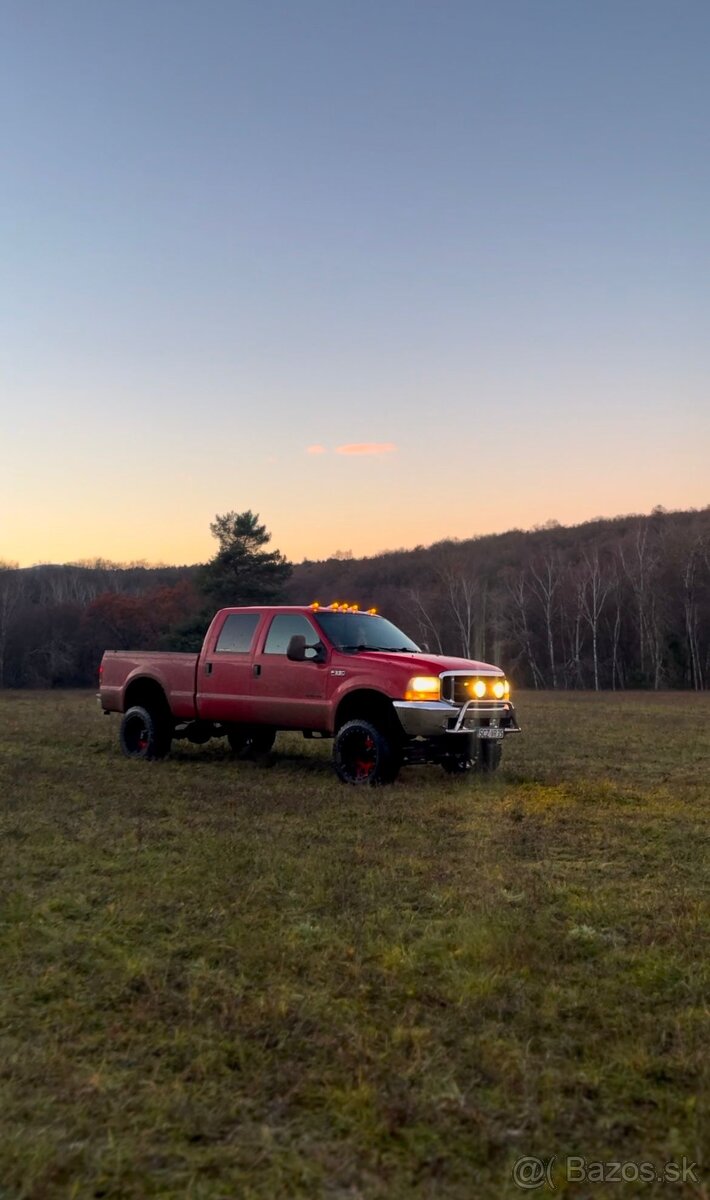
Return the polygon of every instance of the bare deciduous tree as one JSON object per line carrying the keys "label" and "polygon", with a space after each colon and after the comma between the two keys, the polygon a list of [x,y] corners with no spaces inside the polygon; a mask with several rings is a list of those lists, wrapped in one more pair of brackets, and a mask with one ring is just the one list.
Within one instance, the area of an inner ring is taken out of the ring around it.
{"label": "bare deciduous tree", "polygon": [[420,640],[428,644],[432,639],[435,644],[437,654],[443,654],[443,649],[439,629],[432,614],[436,609],[436,602],[425,601],[420,590],[412,587],[408,594],[419,629]]}
{"label": "bare deciduous tree", "polygon": [[599,641],[599,623],[601,614],[611,587],[611,578],[600,563],[599,549],[595,547],[592,552],[585,551],[583,558],[583,574],[579,594],[581,608],[590,629],[592,641],[593,675],[595,692],[600,690],[598,645]]}
{"label": "bare deciduous tree", "polygon": [[512,575],[507,582],[507,590],[510,603],[508,611],[511,631],[527,660],[532,677],[533,685],[536,689],[545,687],[544,678],[539,668],[533,646],[533,637],[529,622],[529,607],[530,603],[529,590],[526,572],[523,570]]}
{"label": "bare deciduous tree", "polygon": [[548,657],[552,686],[555,690],[558,685],[553,625],[556,605],[556,597],[560,582],[560,566],[558,556],[549,551],[541,560],[530,562],[531,586],[541,605],[544,618]]}

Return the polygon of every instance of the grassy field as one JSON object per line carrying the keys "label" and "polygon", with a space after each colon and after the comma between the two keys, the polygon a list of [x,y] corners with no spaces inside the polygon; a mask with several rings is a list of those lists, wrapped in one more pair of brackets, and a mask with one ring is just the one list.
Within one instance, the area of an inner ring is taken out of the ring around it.
{"label": "grassy field", "polygon": [[[708,1166],[710,707],[710,695],[523,695],[518,703],[525,736],[507,741],[503,767],[495,779],[451,779],[435,768],[411,769],[389,790],[346,789],[330,773],[329,746],[281,736],[268,763],[234,763],[221,742],[199,749],[180,744],[166,763],[129,762],[117,751],[117,721],[102,718],[88,693],[0,693],[0,1197],[51,1200],[56,1197],[204,1197],[240,1200],[398,1198],[485,1200],[521,1196],[510,1172],[521,1155],[557,1156],[551,1175],[558,1195],[708,1196]],[[565,1181],[565,1156],[599,1160],[697,1161],[699,1183],[593,1186]]]}

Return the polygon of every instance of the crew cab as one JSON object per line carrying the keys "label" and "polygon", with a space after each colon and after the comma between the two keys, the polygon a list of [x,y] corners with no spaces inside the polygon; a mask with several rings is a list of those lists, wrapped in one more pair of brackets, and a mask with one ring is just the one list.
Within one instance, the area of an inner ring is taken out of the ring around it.
{"label": "crew cab", "polygon": [[305,737],[333,738],[333,762],[340,780],[353,784],[393,783],[403,763],[439,763],[447,772],[492,771],[499,765],[504,737],[519,731],[508,683],[501,669],[488,663],[430,654],[375,610],[340,603],[327,606],[221,608],[212,620],[199,653],[106,651],[101,662],[99,700],[104,713],[123,713],[119,735],[122,752],[131,758],[158,759],[167,755],[175,737],[201,743],[225,735],[235,755],[243,757],[269,753],[277,731],[301,731]]}

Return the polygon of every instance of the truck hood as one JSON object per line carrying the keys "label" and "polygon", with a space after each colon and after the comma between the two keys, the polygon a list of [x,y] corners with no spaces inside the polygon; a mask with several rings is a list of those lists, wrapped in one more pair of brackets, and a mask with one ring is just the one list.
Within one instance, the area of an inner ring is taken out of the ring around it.
{"label": "truck hood", "polygon": [[395,653],[383,651],[361,651],[351,653],[340,652],[339,658],[352,659],[362,664],[364,662],[376,664],[385,662],[389,665],[403,667],[411,674],[438,675],[445,671],[463,671],[473,674],[480,672],[493,673],[503,676],[504,672],[499,668],[491,664],[479,661],[420,652],[403,652]]}

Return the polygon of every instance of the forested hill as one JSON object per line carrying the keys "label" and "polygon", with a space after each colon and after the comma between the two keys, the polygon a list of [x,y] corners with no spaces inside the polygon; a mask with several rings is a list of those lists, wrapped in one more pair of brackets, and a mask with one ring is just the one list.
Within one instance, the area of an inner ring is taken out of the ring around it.
{"label": "forested hill", "polygon": [[0,563],[0,687],[44,687],[95,684],[99,662],[104,648],[139,648],[158,645],[165,632],[183,620],[186,613],[195,611],[198,601],[193,583],[195,567],[149,566],[142,564],[121,565],[102,560],[91,563],[58,565],[44,564],[18,570]]}
{"label": "forested hill", "polygon": [[[518,686],[572,688],[705,688],[710,682],[710,507],[698,512],[665,512],[595,521],[572,527],[556,525],[400,550],[362,559],[345,556],[295,565],[282,594],[282,603],[347,601],[376,607],[429,649],[490,660],[504,666]],[[58,686],[93,683],[102,650],[195,644],[208,610],[199,568],[100,563],[15,569],[0,566],[0,686]],[[254,574],[252,565],[243,597],[237,560],[233,604],[253,602]]]}
{"label": "forested hill", "polygon": [[648,517],[630,516],[566,527],[551,522],[543,528],[441,543],[364,559],[341,559],[299,564],[288,584],[288,595],[293,601],[351,601],[367,607],[373,604],[432,650],[472,656],[504,665],[519,686],[577,688],[686,687],[700,689],[710,685],[710,507],[701,511],[667,513],[658,509]]}

